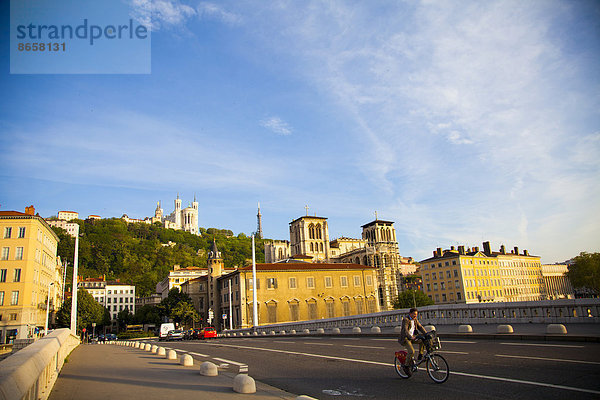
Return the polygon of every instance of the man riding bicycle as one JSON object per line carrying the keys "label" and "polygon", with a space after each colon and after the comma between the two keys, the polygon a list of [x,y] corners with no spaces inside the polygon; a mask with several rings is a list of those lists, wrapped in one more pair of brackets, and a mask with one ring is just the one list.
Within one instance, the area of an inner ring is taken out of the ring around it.
{"label": "man riding bicycle", "polygon": [[418,359],[421,360],[425,347],[423,341],[415,336],[415,331],[421,332],[425,335],[427,332],[417,319],[418,311],[416,308],[411,308],[408,315],[403,318],[402,323],[402,327],[400,337],[398,340],[407,350],[407,356],[403,367],[405,372],[410,375],[412,373],[411,368],[414,363],[414,350],[413,343],[419,343],[419,354]]}

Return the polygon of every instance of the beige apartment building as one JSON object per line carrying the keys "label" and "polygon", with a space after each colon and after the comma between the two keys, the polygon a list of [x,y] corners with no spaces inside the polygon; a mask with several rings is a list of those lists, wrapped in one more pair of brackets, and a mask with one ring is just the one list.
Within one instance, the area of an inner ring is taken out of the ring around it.
{"label": "beige apartment building", "polygon": [[50,292],[49,314],[52,321],[52,315],[60,306],[63,286],[60,262],[57,258],[57,247],[59,239],[45,220],[35,213],[34,206],[25,208],[25,213],[14,211],[0,211],[0,247],[1,251],[0,264],[0,344],[11,340],[34,337],[37,332],[43,331],[45,324],[47,299]]}
{"label": "beige apartment building", "polygon": [[463,246],[453,247],[449,250],[435,249],[432,257],[420,262],[420,273],[423,283],[423,291],[437,304],[518,301],[530,301],[546,299],[547,297],[541,268],[540,257],[531,255],[525,249],[521,254],[517,246],[509,253],[503,245],[498,252],[491,252],[490,242],[483,242],[483,252],[477,247],[467,249]]}

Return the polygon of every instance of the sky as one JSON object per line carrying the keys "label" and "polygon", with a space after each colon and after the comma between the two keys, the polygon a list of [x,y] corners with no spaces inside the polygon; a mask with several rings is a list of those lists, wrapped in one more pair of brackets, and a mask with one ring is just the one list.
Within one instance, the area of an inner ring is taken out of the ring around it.
{"label": "sky", "polygon": [[65,209],[110,218],[126,214],[136,219],[154,215],[157,200],[169,214],[179,193],[185,208],[195,197],[199,203],[199,225],[249,234],[256,230],[257,205],[260,201],[264,237],[289,240],[289,222],[307,213],[328,218],[330,238],[361,236],[361,226],[377,218],[395,222],[400,254],[420,260],[430,257],[435,248],[455,245],[478,246],[489,240],[493,249],[519,247],[542,257],[542,263],[562,262],[581,253],[600,250],[600,4],[594,1],[273,1],[123,0],[133,19],[151,28],[151,72],[147,74],[10,74],[10,9],[7,1],[1,2],[0,47],[6,56],[0,59],[0,210],[22,210],[31,203],[44,218]]}

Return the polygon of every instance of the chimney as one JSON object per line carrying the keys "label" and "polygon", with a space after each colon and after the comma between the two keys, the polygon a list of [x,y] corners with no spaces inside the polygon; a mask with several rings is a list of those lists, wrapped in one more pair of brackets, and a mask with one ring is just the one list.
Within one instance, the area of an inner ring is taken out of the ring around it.
{"label": "chimney", "polygon": [[515,246],[514,249],[514,253],[515,255],[519,255],[519,250],[517,246]]}
{"label": "chimney", "polygon": [[501,245],[500,249],[500,253],[502,254],[506,254],[506,249],[504,245]]}
{"label": "chimney", "polygon": [[483,246],[484,252],[486,255],[491,256],[492,252],[491,254],[490,242],[488,241],[484,242],[483,241]]}
{"label": "chimney", "polygon": [[177,265],[174,265],[174,269],[175,271],[180,269],[180,265],[179,264],[175,264]]}
{"label": "chimney", "polygon": [[450,248],[451,251],[455,251],[455,246],[451,246],[451,250]]}
{"label": "chimney", "polygon": [[31,216],[35,215],[35,209],[33,205],[28,206],[30,207],[25,207],[25,214],[27,215],[31,215]]}
{"label": "chimney", "polygon": [[474,252],[479,252],[479,247],[475,246],[473,249]]}
{"label": "chimney", "polygon": [[463,246],[458,246],[458,251],[460,255],[465,255],[465,247]]}
{"label": "chimney", "polygon": [[438,247],[436,250],[436,253],[437,257],[441,257],[442,255],[442,249]]}
{"label": "chimney", "polygon": [[528,250],[524,250],[524,253],[523,253],[525,256],[529,256],[529,254]]}

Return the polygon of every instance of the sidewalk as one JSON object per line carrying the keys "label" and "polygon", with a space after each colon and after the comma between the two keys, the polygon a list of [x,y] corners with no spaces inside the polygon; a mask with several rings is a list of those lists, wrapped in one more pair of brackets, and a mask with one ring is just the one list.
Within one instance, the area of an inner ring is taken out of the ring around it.
{"label": "sidewalk", "polygon": [[256,381],[256,394],[240,394],[233,391],[233,380],[236,374],[228,372],[219,371],[219,376],[213,377],[199,375],[200,360],[194,360],[195,365],[191,367],[184,367],[176,360],[170,360],[152,353],[131,347],[106,344],[81,344],[69,356],[49,396],[49,400],[99,400],[114,399],[141,400],[195,398],[209,398],[213,400],[229,400],[249,398],[265,400],[286,399],[295,399],[296,396]]}

